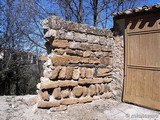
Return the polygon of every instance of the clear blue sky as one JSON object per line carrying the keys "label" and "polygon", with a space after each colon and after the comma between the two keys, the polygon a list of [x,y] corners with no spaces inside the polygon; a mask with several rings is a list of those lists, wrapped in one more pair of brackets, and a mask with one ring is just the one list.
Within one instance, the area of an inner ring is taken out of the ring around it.
{"label": "clear blue sky", "polygon": [[149,0],[146,2],[141,3],[142,7],[144,5],[152,5],[156,3],[160,3],[160,0]]}

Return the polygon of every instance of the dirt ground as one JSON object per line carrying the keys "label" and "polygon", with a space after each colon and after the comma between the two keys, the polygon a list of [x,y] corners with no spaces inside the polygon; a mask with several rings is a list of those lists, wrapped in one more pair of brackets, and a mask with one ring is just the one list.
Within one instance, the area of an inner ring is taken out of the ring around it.
{"label": "dirt ground", "polygon": [[135,120],[160,120],[160,111],[156,111],[147,109],[133,105],[128,104],[124,103],[119,103],[114,100],[97,100],[90,103],[83,104],[79,104],[71,105],[66,108],[68,109],[64,111],[52,112],[51,110],[43,109],[37,109],[35,102],[37,97],[33,95],[28,95],[24,96],[0,96],[0,120],[121,120],[119,119],[128,120],[132,119]]}

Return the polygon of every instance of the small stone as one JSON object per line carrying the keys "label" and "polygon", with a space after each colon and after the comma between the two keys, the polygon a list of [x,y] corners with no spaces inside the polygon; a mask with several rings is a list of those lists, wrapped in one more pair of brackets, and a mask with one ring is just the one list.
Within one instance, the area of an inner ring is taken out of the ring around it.
{"label": "small stone", "polygon": [[86,51],[92,50],[92,45],[91,45],[87,43],[81,43],[80,45],[80,49],[83,50],[88,50]]}
{"label": "small stone", "polygon": [[92,51],[97,51],[101,50],[101,46],[102,45],[94,44],[92,46]]}
{"label": "small stone", "polygon": [[61,93],[62,97],[65,98],[69,98],[70,94],[70,91],[66,90],[62,90]]}
{"label": "small stone", "polygon": [[53,80],[57,78],[59,73],[61,69],[60,65],[59,67],[58,65],[57,68],[56,66],[54,70],[52,70],[52,76],[50,77],[49,78]]}
{"label": "small stone", "polygon": [[80,68],[80,76],[81,78],[85,78],[86,74],[86,69],[87,68],[84,67]]}
{"label": "small stone", "polygon": [[69,45],[70,43],[69,48],[74,49],[78,49],[80,47],[80,43],[78,42],[70,42]]}
{"label": "small stone", "polygon": [[112,93],[108,92],[109,93],[105,93],[100,96],[100,98],[108,99],[112,97]]}
{"label": "small stone", "polygon": [[95,64],[99,64],[100,63],[100,59],[96,58],[89,58],[89,63]]}
{"label": "small stone", "polygon": [[81,69],[77,68],[73,70],[73,74],[72,78],[75,80],[79,79],[80,74],[80,70]]}
{"label": "small stone", "polygon": [[87,87],[83,87],[83,95],[84,97],[87,96],[89,91]]}
{"label": "small stone", "polygon": [[76,97],[80,97],[83,93],[83,87],[77,86],[79,87],[74,87],[72,91],[72,92]]}
{"label": "small stone", "polygon": [[50,79],[45,77],[41,77],[40,80],[41,82],[50,81]]}
{"label": "small stone", "polygon": [[52,69],[50,68],[48,68],[43,71],[43,76],[46,78],[50,78],[52,75]]}
{"label": "small stone", "polygon": [[51,58],[52,60],[53,65],[58,66],[63,65],[67,65],[69,62],[69,57],[67,56],[54,56]]}
{"label": "small stone", "polygon": [[66,67],[62,67],[62,69],[60,70],[58,78],[61,79],[65,79],[66,71]]}
{"label": "small stone", "polygon": [[46,82],[41,82],[40,85],[40,89],[44,89],[57,88],[59,86],[59,82],[57,81],[48,81]]}
{"label": "small stone", "polygon": [[95,84],[96,89],[96,93],[99,94],[101,90],[101,85],[97,84]]}
{"label": "small stone", "polygon": [[93,54],[92,51],[84,51],[83,53],[83,57],[89,57]]}
{"label": "small stone", "polygon": [[52,95],[54,98],[59,100],[60,98],[61,100],[61,88],[55,88],[53,91]]}
{"label": "small stone", "polygon": [[63,55],[65,51],[66,50],[60,49],[55,49],[54,52],[59,55]]}
{"label": "small stone", "polygon": [[79,63],[80,61],[80,57],[74,56],[70,56],[69,61],[69,63],[73,63],[71,64],[75,63]]}
{"label": "small stone", "polygon": [[52,45],[53,47],[58,48],[65,48],[69,46],[69,42],[66,40],[53,40]]}
{"label": "small stone", "polygon": [[90,84],[89,89],[90,96],[94,96],[96,94],[96,90],[95,85],[91,85]]}
{"label": "small stone", "polygon": [[88,96],[87,97],[83,97],[79,98],[79,103],[85,103],[90,102],[94,99],[92,97]]}
{"label": "small stone", "polygon": [[59,81],[59,86],[62,87],[70,87],[68,86],[72,87],[78,85],[78,82],[76,81],[64,80],[66,81]]}
{"label": "small stone", "polygon": [[78,99],[76,98],[66,98],[68,99],[63,99],[59,102],[63,105],[69,105],[78,103]]}
{"label": "small stone", "polygon": [[89,58],[80,58],[80,63],[89,63]]}
{"label": "small stone", "polygon": [[103,79],[101,78],[97,78],[93,79],[80,79],[78,82],[79,85],[94,84],[103,83]]}
{"label": "small stone", "polygon": [[107,73],[111,72],[111,69],[109,68],[98,68],[97,72],[97,76],[100,77],[104,77],[109,75],[111,75]]}
{"label": "small stone", "polygon": [[56,100],[51,102],[45,101],[41,101],[43,100],[39,101],[38,102],[37,107],[40,108],[47,108],[56,107],[60,106],[60,101]]}
{"label": "small stone", "polygon": [[103,84],[99,85],[101,86],[100,89],[99,93],[102,94],[105,92],[105,85]]}
{"label": "small stone", "polygon": [[66,73],[65,75],[66,79],[69,79],[67,80],[72,79],[73,72],[73,68],[71,67],[67,67],[66,69]]}
{"label": "small stone", "polygon": [[93,68],[87,68],[86,71],[86,78],[93,78],[94,70]]}
{"label": "small stone", "polygon": [[54,107],[50,108],[50,112],[63,111],[67,110],[67,106],[65,105],[61,105],[58,107]]}
{"label": "small stone", "polygon": [[42,92],[41,90],[38,90],[38,96],[41,100],[45,100],[48,101],[49,99],[49,95],[47,91]]}
{"label": "small stone", "polygon": [[101,59],[100,57],[100,62],[101,64],[112,65],[112,59],[111,58],[103,57]]}
{"label": "small stone", "polygon": [[107,78],[105,79],[104,80],[105,83],[109,83],[114,79],[110,78]]}
{"label": "small stone", "polygon": [[107,43],[107,38],[105,37],[99,37],[99,43],[102,45],[106,45]]}

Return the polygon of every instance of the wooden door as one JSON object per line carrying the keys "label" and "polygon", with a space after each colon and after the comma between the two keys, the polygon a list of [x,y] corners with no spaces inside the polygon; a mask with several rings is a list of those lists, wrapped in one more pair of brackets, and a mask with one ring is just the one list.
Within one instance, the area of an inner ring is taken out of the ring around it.
{"label": "wooden door", "polygon": [[159,110],[160,110],[160,15],[158,14],[152,14],[148,15],[143,15],[139,17],[127,18],[126,20],[125,41],[125,79],[124,84],[123,101],[126,102],[132,103],[154,109]]}

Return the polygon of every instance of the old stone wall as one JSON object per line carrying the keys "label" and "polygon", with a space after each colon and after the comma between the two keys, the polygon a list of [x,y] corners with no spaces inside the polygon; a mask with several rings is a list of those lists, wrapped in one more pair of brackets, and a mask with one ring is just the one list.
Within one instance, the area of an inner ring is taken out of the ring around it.
{"label": "old stone wall", "polygon": [[104,99],[115,98],[119,93],[120,97],[121,92],[116,92],[121,90],[121,84],[123,73],[121,69],[123,68],[122,64],[123,60],[123,39],[119,37],[114,37],[111,31],[107,29],[101,29],[83,24],[79,24],[68,21],[65,21],[55,16],[49,18],[42,21],[43,28],[45,33],[44,37],[48,40],[45,45],[47,48],[49,54],[48,59],[45,64],[44,62],[43,69],[44,67],[43,77],[41,77],[41,81],[37,86],[38,90],[37,90],[39,98],[38,105],[39,108],[43,108],[58,107],[73,104],[90,102],[94,100],[100,99]]}

